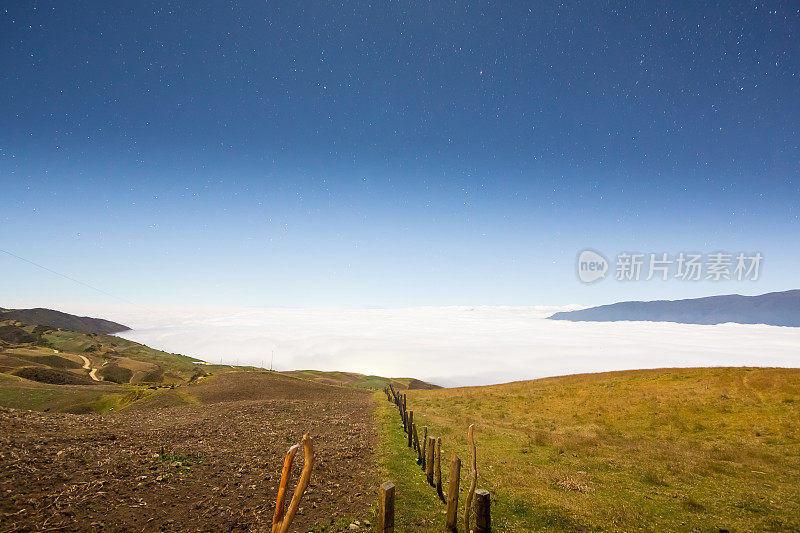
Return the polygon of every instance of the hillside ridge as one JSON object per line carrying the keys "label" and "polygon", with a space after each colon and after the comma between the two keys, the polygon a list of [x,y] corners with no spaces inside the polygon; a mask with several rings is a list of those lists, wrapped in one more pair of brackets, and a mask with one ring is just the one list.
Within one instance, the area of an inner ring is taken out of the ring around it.
{"label": "hillside ridge", "polygon": [[0,308],[0,321],[18,321],[28,325],[43,326],[85,333],[110,334],[130,330],[128,326],[104,319],[92,317],[74,315],[60,311],[45,308],[11,309]]}
{"label": "hillside ridge", "polygon": [[626,301],[574,311],[558,312],[547,318],[555,320],[608,322],[613,321],[649,321],[712,325],[731,322],[742,324],[761,324],[777,326],[800,327],[800,289],[778,292],[774,292],[753,296],[746,296],[735,294],[676,300]]}

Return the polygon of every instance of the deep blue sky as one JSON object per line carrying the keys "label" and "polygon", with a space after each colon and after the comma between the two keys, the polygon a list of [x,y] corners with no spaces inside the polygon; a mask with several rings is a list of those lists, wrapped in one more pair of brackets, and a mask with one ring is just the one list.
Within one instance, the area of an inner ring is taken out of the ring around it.
{"label": "deep blue sky", "polygon": [[[18,2],[0,7],[0,248],[141,305],[334,305],[357,306],[600,303],[632,298],[673,298],[735,292],[752,294],[798,287],[800,253],[800,8],[796,2],[506,2],[275,3],[253,2]],[[575,256],[588,246],[613,257],[620,252],[762,252],[765,268],[758,282],[619,282],[609,279],[587,287],[576,280]],[[113,303],[109,298],[0,252],[0,304],[55,305],[60,302]]]}

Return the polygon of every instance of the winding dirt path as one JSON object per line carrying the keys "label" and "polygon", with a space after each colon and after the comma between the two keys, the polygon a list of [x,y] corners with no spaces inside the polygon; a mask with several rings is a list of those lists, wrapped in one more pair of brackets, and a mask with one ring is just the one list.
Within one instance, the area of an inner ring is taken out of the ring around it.
{"label": "winding dirt path", "polygon": [[102,381],[97,377],[96,373],[98,369],[96,368],[91,368],[91,363],[88,358],[82,355],[78,355],[84,362],[83,369],[90,370],[89,375],[94,381]]}

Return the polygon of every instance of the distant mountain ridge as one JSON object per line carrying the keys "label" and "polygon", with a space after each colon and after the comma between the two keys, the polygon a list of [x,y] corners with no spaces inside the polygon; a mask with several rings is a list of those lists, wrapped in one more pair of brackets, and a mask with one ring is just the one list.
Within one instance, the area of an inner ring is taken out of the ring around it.
{"label": "distant mountain ridge", "polygon": [[761,324],[779,326],[800,327],[800,289],[781,292],[774,292],[756,296],[726,295],[681,300],[627,301],[580,310],[567,312],[558,312],[547,318],[557,320],[580,321],[652,321],[710,325],[730,322],[744,324]]}
{"label": "distant mountain ridge", "polygon": [[47,326],[85,333],[109,334],[132,329],[127,326],[104,319],[89,317],[83,317],[45,308],[21,309],[6,309],[0,308],[0,321],[12,320],[21,322],[25,324]]}

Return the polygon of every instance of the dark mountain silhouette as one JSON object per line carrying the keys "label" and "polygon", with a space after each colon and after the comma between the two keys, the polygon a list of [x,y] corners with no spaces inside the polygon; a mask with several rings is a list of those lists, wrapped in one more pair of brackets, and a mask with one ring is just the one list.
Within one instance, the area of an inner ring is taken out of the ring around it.
{"label": "dark mountain silhouette", "polygon": [[729,322],[745,324],[765,324],[770,325],[800,327],[800,290],[769,293],[757,296],[727,295],[671,301],[664,300],[654,301],[629,301],[568,312],[558,312],[548,318],[556,320],[583,321],[659,321],[696,324],[717,324]]}
{"label": "dark mountain silhouette", "polygon": [[109,334],[129,330],[127,326],[103,319],[88,317],[81,317],[58,311],[43,308],[25,309],[6,309],[0,308],[0,321],[11,320],[22,322],[23,324],[47,326],[86,333],[96,333]]}

